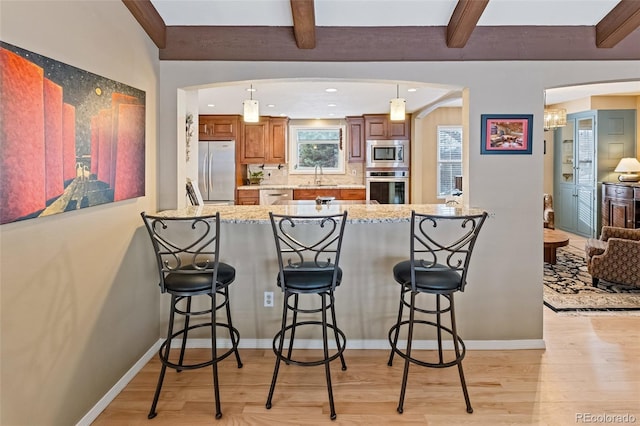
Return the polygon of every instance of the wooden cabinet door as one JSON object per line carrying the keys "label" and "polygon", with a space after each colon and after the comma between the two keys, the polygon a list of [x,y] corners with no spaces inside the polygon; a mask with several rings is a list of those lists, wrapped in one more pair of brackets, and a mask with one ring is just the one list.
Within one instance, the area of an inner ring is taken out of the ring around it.
{"label": "wooden cabinet door", "polygon": [[364,189],[340,189],[340,199],[343,200],[365,200],[366,198],[366,190]]}
{"label": "wooden cabinet door", "polygon": [[340,194],[340,189],[332,189],[328,188],[326,189],[294,189],[293,194],[293,200],[313,200],[319,196],[323,197],[330,196],[334,197],[339,200]]}
{"label": "wooden cabinet door", "polygon": [[288,118],[270,118],[270,132],[268,156],[265,162],[270,163],[286,163],[287,134],[287,128]]}
{"label": "wooden cabinet door", "polygon": [[239,120],[238,116],[208,115],[201,115],[198,117],[199,135],[199,140],[236,140],[238,133],[238,128]]}
{"label": "wooden cabinet door", "polygon": [[346,117],[347,125],[347,136],[348,158],[348,163],[361,163],[365,161],[364,142],[364,135],[365,131],[364,126],[364,118],[360,117]]}
{"label": "wooden cabinet door", "polygon": [[259,190],[238,190],[237,195],[238,205],[259,205]]}
{"label": "wooden cabinet door", "polygon": [[269,132],[269,118],[261,118],[259,123],[243,123],[242,126],[241,149],[240,162],[246,164],[261,164],[265,163],[268,154]]}
{"label": "wooden cabinet door", "polygon": [[407,118],[403,121],[397,122],[393,121],[389,121],[387,126],[389,139],[407,140],[410,139],[410,117],[407,113]]}
{"label": "wooden cabinet door", "polygon": [[365,136],[366,140],[388,139],[387,125],[388,121],[386,115],[364,115],[365,129]]}

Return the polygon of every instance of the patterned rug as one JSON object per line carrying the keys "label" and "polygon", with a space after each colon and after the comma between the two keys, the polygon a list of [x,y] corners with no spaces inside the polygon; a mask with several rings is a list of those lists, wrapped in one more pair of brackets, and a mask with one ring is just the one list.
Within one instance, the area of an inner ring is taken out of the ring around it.
{"label": "patterned rug", "polygon": [[597,289],[591,285],[591,277],[586,268],[586,262],[584,258],[584,251],[571,246],[567,246],[557,249],[557,262],[554,266],[544,262],[544,304],[556,312],[569,311],[627,311],[640,310],[640,287],[622,285],[600,280]]}

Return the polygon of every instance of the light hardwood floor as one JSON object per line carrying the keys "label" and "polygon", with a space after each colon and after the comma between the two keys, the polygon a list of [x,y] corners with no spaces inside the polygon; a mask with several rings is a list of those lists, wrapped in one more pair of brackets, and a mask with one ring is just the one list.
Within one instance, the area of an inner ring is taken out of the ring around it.
{"label": "light hardwood floor", "polygon": [[[155,420],[148,420],[147,416],[159,371],[159,363],[156,358],[146,366],[96,420],[93,425],[202,425],[331,424],[368,425],[397,424],[438,425],[563,425],[583,423],[576,416],[599,415],[630,415],[640,424],[640,315],[597,315],[573,316],[559,315],[545,308],[544,317],[544,337],[547,350],[468,351],[464,366],[474,413],[467,415],[456,368],[437,370],[411,366],[404,415],[396,412],[403,364],[396,359],[393,368],[386,365],[388,352],[380,350],[349,350],[345,351],[348,368],[344,373],[334,361],[332,374],[338,420],[330,422],[323,367],[282,366],[271,411],[264,407],[275,359],[271,350],[241,350],[244,367],[238,370],[232,356],[220,364],[221,397],[223,416],[219,421],[214,418],[211,368],[179,373],[168,369]],[[190,354],[205,357],[208,350],[192,349]]]}

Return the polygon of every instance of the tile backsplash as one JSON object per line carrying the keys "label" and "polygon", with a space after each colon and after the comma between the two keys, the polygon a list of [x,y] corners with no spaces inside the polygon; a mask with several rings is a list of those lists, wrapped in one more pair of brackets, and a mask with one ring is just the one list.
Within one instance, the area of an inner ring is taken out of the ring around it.
{"label": "tile backsplash", "polygon": [[[289,174],[287,165],[282,165],[278,170],[278,164],[265,164],[263,170],[257,165],[247,165],[247,175],[251,172],[262,170],[264,173],[264,179],[261,184],[282,185],[291,185],[312,184],[314,179],[314,174]],[[345,185],[360,184],[364,184],[364,164],[360,163],[346,163],[346,174],[322,174],[322,182],[326,184],[340,184]]]}

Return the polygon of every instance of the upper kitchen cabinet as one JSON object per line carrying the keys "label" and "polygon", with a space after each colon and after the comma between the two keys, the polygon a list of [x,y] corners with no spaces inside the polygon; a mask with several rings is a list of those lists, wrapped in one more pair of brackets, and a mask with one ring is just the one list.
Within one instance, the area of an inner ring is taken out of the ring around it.
{"label": "upper kitchen cabinet", "polygon": [[276,164],[285,163],[286,159],[286,148],[287,130],[288,118],[282,118],[260,117],[259,123],[242,123],[241,127],[240,150],[240,163],[245,164]]}
{"label": "upper kitchen cabinet", "polygon": [[348,163],[361,163],[365,161],[364,141],[365,127],[363,117],[346,117],[347,127],[347,136],[348,158]]}
{"label": "upper kitchen cabinet", "polygon": [[216,140],[236,140],[238,133],[238,128],[240,121],[240,117],[236,115],[201,115],[198,117],[199,127],[199,140],[205,141]]}
{"label": "upper kitchen cabinet", "polygon": [[391,121],[388,114],[377,114],[373,115],[364,115],[365,133],[365,139],[368,140],[394,139],[399,140],[406,140],[410,139],[410,115],[407,113],[405,121]]}

